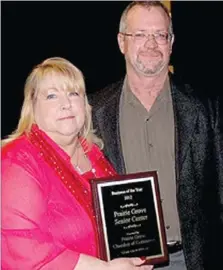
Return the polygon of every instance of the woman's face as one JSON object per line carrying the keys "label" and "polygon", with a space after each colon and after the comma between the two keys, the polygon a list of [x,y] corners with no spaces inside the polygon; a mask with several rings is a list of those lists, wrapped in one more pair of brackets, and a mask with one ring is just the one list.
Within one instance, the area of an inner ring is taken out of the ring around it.
{"label": "woman's face", "polygon": [[83,94],[78,94],[75,89],[69,89],[69,91],[66,89],[63,76],[55,74],[47,74],[42,80],[39,84],[38,90],[36,98],[34,105],[34,116],[36,124],[53,139],[56,139],[56,142],[62,136],[68,136],[73,137],[77,136],[80,131],[83,128],[85,120],[85,103]]}

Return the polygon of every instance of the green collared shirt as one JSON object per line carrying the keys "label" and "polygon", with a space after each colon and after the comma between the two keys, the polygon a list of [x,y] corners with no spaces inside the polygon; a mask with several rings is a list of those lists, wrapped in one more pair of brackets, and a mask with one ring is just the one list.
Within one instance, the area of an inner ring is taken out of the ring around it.
{"label": "green collared shirt", "polygon": [[144,107],[130,89],[126,78],[124,82],[120,105],[120,130],[122,147],[125,163],[127,173],[142,172],[153,170],[158,172],[159,183],[167,237],[168,240],[181,240],[179,221],[177,210],[176,199],[175,165],[174,140],[174,121],[172,101],[169,82],[169,78],[166,81],[163,88],[149,111]]}

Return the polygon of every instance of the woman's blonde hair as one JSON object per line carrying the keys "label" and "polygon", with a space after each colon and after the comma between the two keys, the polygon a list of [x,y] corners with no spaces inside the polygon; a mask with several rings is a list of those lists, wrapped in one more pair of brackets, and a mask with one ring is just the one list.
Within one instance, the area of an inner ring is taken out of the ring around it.
{"label": "woman's blonde hair", "polygon": [[34,114],[34,104],[36,96],[38,92],[38,88],[39,84],[45,76],[52,73],[63,77],[63,83],[68,91],[74,89],[79,93],[83,94],[85,101],[85,121],[84,126],[79,135],[90,143],[95,143],[101,148],[103,147],[103,143],[94,133],[92,121],[91,108],[87,99],[84,78],[82,72],[70,62],[63,58],[57,57],[53,57],[45,60],[41,63],[34,67],[32,71],[26,80],[24,90],[24,99],[23,103],[20,117],[18,125],[16,130],[10,135],[6,139],[2,140],[2,146],[14,140],[20,136],[25,133],[29,133],[33,124],[35,123]]}

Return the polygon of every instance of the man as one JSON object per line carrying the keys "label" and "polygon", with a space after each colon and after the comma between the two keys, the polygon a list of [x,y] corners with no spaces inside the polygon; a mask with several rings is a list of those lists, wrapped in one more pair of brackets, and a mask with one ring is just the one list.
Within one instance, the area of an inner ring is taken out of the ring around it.
{"label": "man", "polygon": [[98,135],[102,138],[105,144],[104,150],[106,155],[120,174],[154,170],[158,171],[159,181],[170,260],[169,266],[161,266],[162,269],[180,270],[185,269],[197,270],[202,269],[223,269],[220,263],[223,246],[222,242],[223,222],[222,211],[223,207],[222,150],[222,135],[217,118],[219,114],[217,103],[213,104],[198,97],[189,85],[185,85],[173,75],[168,72],[168,66],[174,40],[171,18],[165,6],[160,1],[135,1],[130,4],[122,14],[118,36],[118,42],[120,50],[125,57],[126,67],[126,77],[119,82],[109,86],[90,97],[90,102],[93,107],[93,123]]}

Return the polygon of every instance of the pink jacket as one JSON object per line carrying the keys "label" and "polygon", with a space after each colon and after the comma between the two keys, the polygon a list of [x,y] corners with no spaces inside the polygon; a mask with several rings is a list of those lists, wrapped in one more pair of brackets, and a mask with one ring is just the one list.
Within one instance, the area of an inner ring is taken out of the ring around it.
{"label": "pink jacket", "polygon": [[[70,270],[74,269],[81,253],[87,254],[93,256],[98,256],[97,249],[93,227],[88,215],[82,206],[67,189],[52,169],[41,157],[38,150],[30,141],[27,136],[24,135],[4,147],[2,151],[2,269],[17,269],[26,270],[37,269]],[[70,157],[44,133],[41,131],[45,139],[64,160],[64,164],[74,171],[73,167],[70,162]],[[98,160],[103,159],[105,164],[107,164],[111,171],[112,169],[105,159],[101,151],[94,145],[89,154],[93,167],[97,167]],[[96,176],[100,177],[108,175],[107,171],[102,168],[98,172]],[[91,192],[87,179],[83,184],[86,189]]]}

